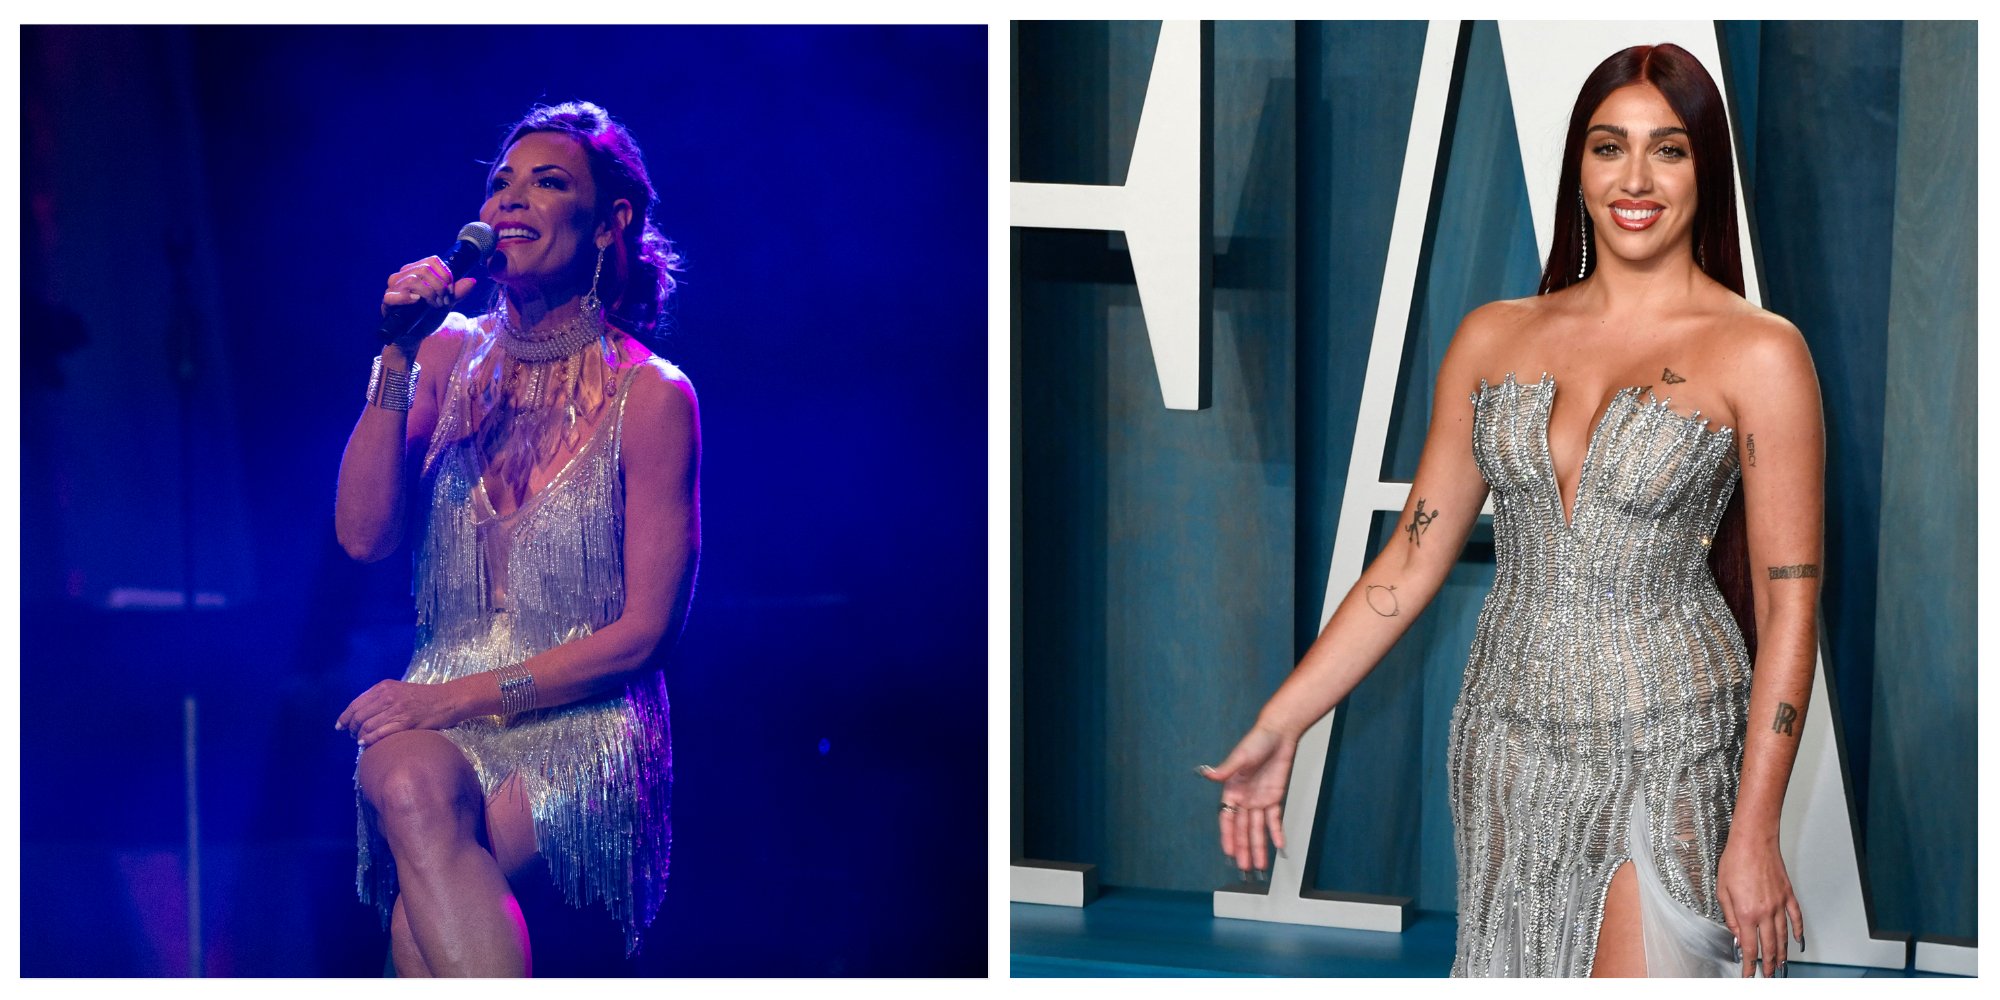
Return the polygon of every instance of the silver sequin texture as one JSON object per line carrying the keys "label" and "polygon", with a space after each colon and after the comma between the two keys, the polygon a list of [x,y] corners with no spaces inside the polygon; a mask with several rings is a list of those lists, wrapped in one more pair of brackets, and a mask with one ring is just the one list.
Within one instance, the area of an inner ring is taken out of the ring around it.
{"label": "silver sequin texture", "polygon": [[[416,648],[403,680],[435,684],[502,667],[591,633],[621,616],[625,599],[622,559],[624,497],[619,462],[624,402],[634,368],[626,372],[592,436],[552,480],[507,517],[496,516],[480,481],[479,463],[458,417],[466,374],[492,337],[487,321],[466,321],[467,343],[452,373],[447,404],[425,461],[421,491],[430,501],[427,529],[415,552]],[[623,927],[629,954],[663,902],[670,855],[671,748],[667,698],[662,673],[652,669],[617,696],[531,711],[509,719],[489,715],[441,731],[465,752],[487,796],[517,774],[532,809],[537,846],[571,906],[603,901]],[[358,796],[358,895],[380,907],[386,924],[396,887],[395,863]],[[506,595],[506,609],[492,606],[496,575]]]}
{"label": "silver sequin texture", "polygon": [[[1572,522],[1566,520],[1546,437],[1557,385],[1550,375],[1524,387],[1511,375],[1474,393],[1474,459],[1493,492],[1496,563],[1495,583],[1483,606],[1450,728],[1448,766],[1458,868],[1459,928],[1453,975],[1588,976],[1609,881],[1630,854],[1627,836],[1644,837],[1672,901],[1719,924],[1715,874],[1732,813],[1743,749],[1750,671],[1741,635],[1709,573],[1702,538],[1712,535],[1739,477],[1732,429],[1680,414],[1634,387],[1617,392],[1588,439]],[[1628,829],[1635,799],[1642,797],[1650,829]]]}

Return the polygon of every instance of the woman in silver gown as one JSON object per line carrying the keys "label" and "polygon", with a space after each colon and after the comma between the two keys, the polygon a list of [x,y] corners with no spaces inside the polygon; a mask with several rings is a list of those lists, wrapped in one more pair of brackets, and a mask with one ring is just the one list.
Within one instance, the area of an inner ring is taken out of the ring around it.
{"label": "woman in silver gown", "polygon": [[[1209,777],[1222,783],[1221,844],[1241,869],[1265,866],[1268,840],[1283,847],[1280,811],[1297,739],[1364,678],[1438,590],[1491,492],[1497,576],[1482,609],[1449,733],[1448,766],[1458,874],[1457,975],[1776,975],[1804,925],[1778,848],[1779,815],[1811,684],[1823,503],[1823,430],[1816,376],[1799,331],[1743,299],[1729,131],[1718,88],[1685,49],[1638,46],[1610,57],[1585,80],[1568,125],[1551,253],[1537,297],[1488,304],[1465,317],[1441,365],[1428,437],[1396,539],[1374,559],[1252,729]],[[1396,603],[1369,602],[1375,588],[1395,588]]]}
{"label": "woman in silver gown", "polygon": [[[699,425],[694,391],[685,377],[639,342],[657,326],[679,261],[651,218],[656,196],[633,138],[599,107],[578,103],[537,108],[506,134],[479,216],[499,237],[489,267],[497,287],[491,310],[473,317],[450,311],[428,336],[383,348],[365,408],[342,457],[336,512],[337,536],[355,559],[380,560],[399,548],[407,509],[413,508],[417,643],[403,680],[384,680],[353,700],[335,724],[358,739],[359,894],[383,909],[399,976],[528,974],[529,940],[513,887],[550,877],[573,906],[602,901],[622,927],[629,954],[661,905],[668,870],[671,751],[662,665],[689,608],[699,549]],[[432,256],[390,276],[383,308],[421,302],[446,310],[475,286]]]}

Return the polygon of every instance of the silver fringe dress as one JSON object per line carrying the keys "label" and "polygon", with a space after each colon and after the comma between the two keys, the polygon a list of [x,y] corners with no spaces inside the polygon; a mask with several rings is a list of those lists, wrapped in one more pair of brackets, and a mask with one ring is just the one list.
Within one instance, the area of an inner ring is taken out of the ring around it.
{"label": "silver fringe dress", "polygon": [[[471,438],[461,426],[467,370],[491,334],[487,323],[451,316],[467,333],[423,467],[420,494],[430,497],[427,529],[415,552],[416,644],[404,681],[432,684],[496,669],[590,634],[620,617],[623,610],[624,493],[620,462],[623,410],[634,367],[623,373],[593,434],[549,483],[505,517],[497,515],[487,497]],[[570,906],[602,901],[622,926],[630,955],[664,900],[671,840],[669,809],[672,769],[668,706],[663,674],[653,669],[618,696],[501,716],[476,717],[440,732],[461,748],[488,796],[517,774],[532,811],[537,846]],[[395,862],[358,793],[358,896],[379,906],[386,924],[396,891]],[[507,608],[493,607],[491,581],[497,573],[506,582]]]}
{"label": "silver fringe dress", "polygon": [[1496,577],[1482,610],[1450,727],[1448,765],[1458,871],[1459,926],[1453,976],[1589,976],[1610,878],[1629,859],[1637,874],[1649,976],[1727,975],[1737,968],[1716,895],[1717,864],[1728,834],[1743,752],[1750,672],[1743,639],[1706,565],[1707,547],[1739,477],[1732,429],[1680,414],[1634,387],[1618,392],[1589,437],[1573,517],[1565,516],[1546,439],[1556,382],[1518,385],[1512,375],[1473,394],[1474,457],[1493,494]]}

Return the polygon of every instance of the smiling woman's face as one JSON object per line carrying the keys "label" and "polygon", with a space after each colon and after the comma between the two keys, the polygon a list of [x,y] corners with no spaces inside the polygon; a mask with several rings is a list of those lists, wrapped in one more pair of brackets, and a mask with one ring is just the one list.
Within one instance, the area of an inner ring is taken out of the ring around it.
{"label": "smiling woman's face", "polygon": [[575,139],[557,132],[534,132],[515,141],[489,177],[489,195],[480,213],[481,220],[493,227],[499,240],[489,266],[495,280],[514,285],[544,286],[578,272],[582,258],[594,259],[597,247],[596,192],[585,151]]}
{"label": "smiling woman's face", "polygon": [[1676,248],[1686,253],[1697,208],[1697,184],[1690,143],[1684,124],[1658,89],[1647,83],[1635,83],[1612,92],[1592,114],[1584,137],[1581,170],[1581,190],[1601,252],[1634,261],[1649,259]]}

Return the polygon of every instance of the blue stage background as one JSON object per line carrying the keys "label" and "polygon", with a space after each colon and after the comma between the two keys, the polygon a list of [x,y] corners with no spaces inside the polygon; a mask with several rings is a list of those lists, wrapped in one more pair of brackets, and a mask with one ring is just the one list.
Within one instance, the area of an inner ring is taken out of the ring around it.
{"label": "blue stage background", "polygon": [[[689,261],[660,350],[690,375],[703,405],[704,554],[689,624],[669,677],[676,740],[675,863],[665,906],[637,962],[622,962],[605,923],[554,917],[536,925],[539,973],[703,975],[984,975],[985,967],[986,28],[960,27],[23,28],[22,671],[22,973],[32,975],[186,975],[181,699],[197,696],[207,975],[380,975],[388,939],[353,892],[353,745],[331,721],[370,682],[399,674],[412,638],[407,555],[362,567],[341,554],[330,532],[336,462],[360,407],[384,277],[407,262],[440,250],[481,205],[485,169],[504,128],[535,102],[592,99],[632,127],[663,197],[657,219]],[[193,614],[175,606],[192,572]]]}
{"label": "blue stage background", "polygon": [[[1207,891],[1236,876],[1215,850],[1214,790],[1190,770],[1225,753],[1316,635],[1425,37],[1423,22],[1215,22],[1213,29],[1213,406],[1195,413],[1163,408],[1123,238],[1096,232],[1016,230],[1016,633],[1012,834],[1015,857],[1094,863],[1106,886]],[[1822,647],[1834,702],[1810,710],[1839,721],[1877,932],[1976,938],[1975,281],[1975,30],[1969,22],[1724,22],[1720,35],[1753,225],[1762,249],[1764,305],[1798,324],[1815,355],[1829,437]],[[1315,833],[1314,887],[1410,897],[1424,910],[1452,911],[1455,873],[1444,787],[1444,728],[1493,566],[1490,527],[1480,527],[1432,606],[1340,713]],[[1484,301],[1533,294],[1540,273],[1497,27],[1471,24],[1458,108],[1435,202],[1382,475],[1408,480],[1417,464],[1439,361],[1461,316]],[[1014,181],[1122,184],[1158,35],[1157,22],[1021,22],[1014,25]],[[1388,540],[1389,515],[1372,525],[1371,555]]]}

